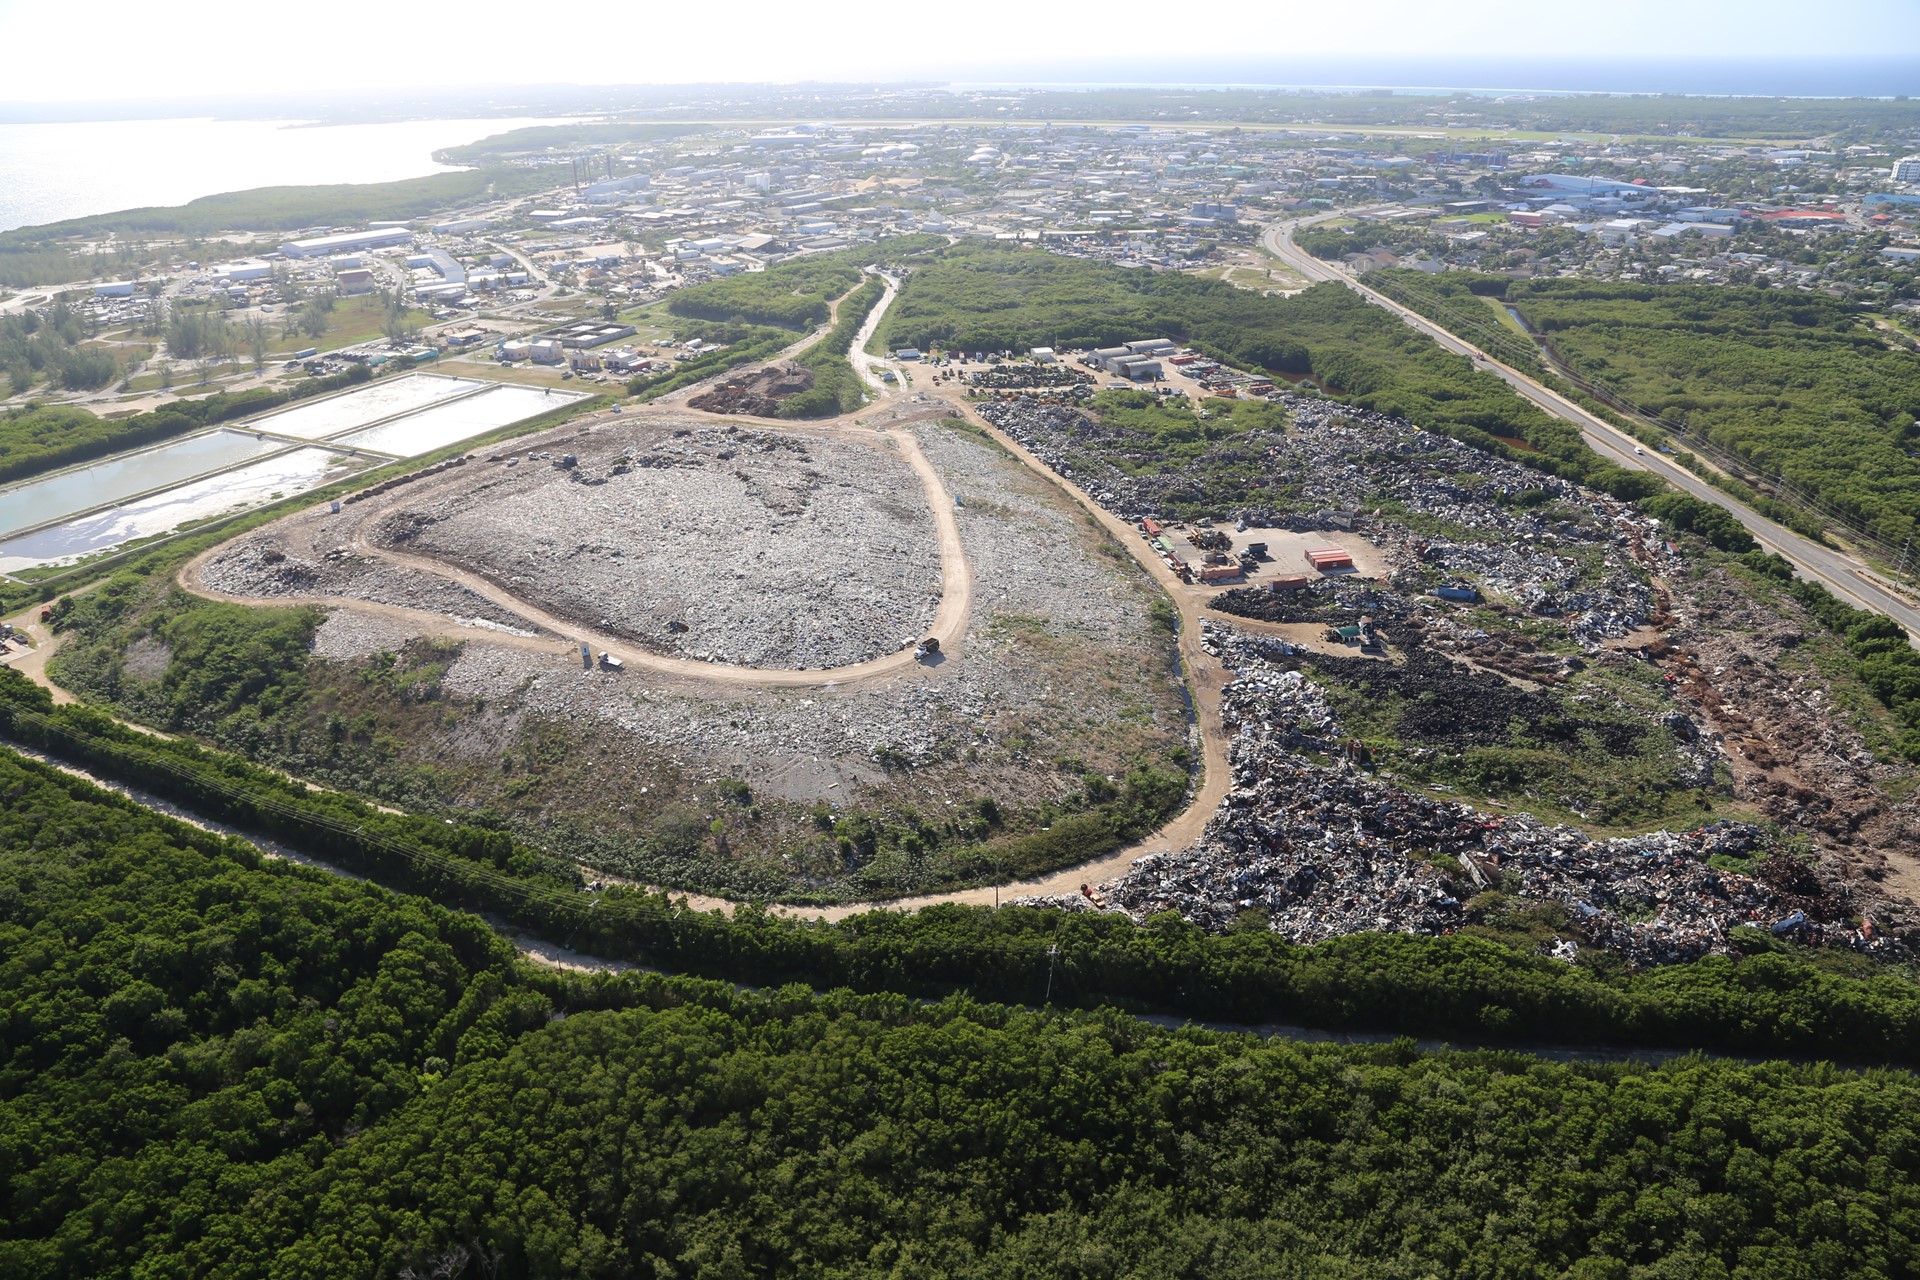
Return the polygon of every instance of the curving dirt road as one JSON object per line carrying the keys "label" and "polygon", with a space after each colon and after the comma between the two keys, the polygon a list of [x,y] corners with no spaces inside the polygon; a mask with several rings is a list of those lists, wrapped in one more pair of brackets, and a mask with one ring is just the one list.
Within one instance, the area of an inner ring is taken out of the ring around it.
{"label": "curving dirt road", "polygon": [[[375,545],[361,532],[354,537],[353,548],[357,554],[453,582],[520,618],[546,635],[522,636],[485,630],[487,641],[542,652],[554,652],[556,638],[576,647],[583,643],[620,660],[626,667],[723,684],[769,687],[839,686],[893,675],[915,668],[920,660],[908,648],[857,664],[815,669],[773,669],[721,664],[659,654],[553,614],[518,596],[491,579],[438,560]],[[911,432],[900,431],[883,436],[916,473],[934,519],[941,563],[941,598],[928,632],[948,654],[960,651],[972,610],[973,582],[950,496]],[[473,637],[477,631],[443,614],[402,606],[327,595],[274,596],[272,603],[337,607],[393,619],[428,634]],[[270,603],[259,597],[228,594],[205,585],[201,572],[206,561],[232,544],[224,542],[190,559],[176,575],[182,588],[206,598],[251,605]],[[753,418],[756,426],[788,428],[792,433],[853,440],[874,447],[875,433],[830,425],[802,427]],[[308,513],[298,512],[285,519],[303,519]]]}
{"label": "curving dirt road", "polygon": [[[939,903],[990,905],[1010,897],[1068,895],[1080,892],[1082,886],[1113,877],[1146,854],[1179,850],[1192,845],[1224,800],[1231,785],[1228,751],[1230,740],[1220,717],[1220,693],[1234,674],[1200,648],[1200,615],[1176,588],[1178,580],[1137,529],[1121,521],[1015,441],[981,418],[957,392],[928,390],[919,393],[951,403],[969,423],[984,432],[1015,458],[1065,493],[1124,547],[1161,588],[1179,617],[1178,653],[1192,699],[1201,755],[1199,784],[1184,809],[1154,834],[1104,856],[1027,880],[927,895],[822,908],[782,907],[780,912],[797,917],[833,920],[877,908],[908,910]],[[701,899],[709,908],[722,905],[721,899]]]}
{"label": "curving dirt road", "polygon": [[[911,392],[934,413],[954,413],[1075,502],[1137,561],[1177,611],[1179,659],[1192,700],[1200,756],[1197,786],[1184,809],[1154,834],[1110,854],[1028,880],[918,896],[821,907],[782,906],[775,909],[790,917],[833,920],[881,907],[906,911],[939,903],[989,905],[1011,897],[1067,895],[1118,873],[1145,854],[1183,849],[1193,843],[1224,799],[1231,784],[1227,736],[1220,715],[1220,693],[1233,674],[1200,648],[1200,612],[1178,589],[1175,576],[1136,529],[1115,517],[1015,441],[981,418],[957,387],[927,387]],[[551,614],[485,577],[424,557],[373,546],[360,536],[355,552],[456,582],[547,634],[526,636],[466,626],[441,613],[335,596],[277,597],[270,603],[314,604],[392,618],[424,634],[450,635],[552,654],[558,640],[589,644],[633,667],[696,680],[769,687],[806,687],[885,679],[918,665],[910,649],[846,667],[816,670],[758,669],[663,656]],[[936,523],[942,564],[942,596],[930,632],[947,652],[959,647],[969,621],[974,584],[954,514],[952,497],[910,430],[882,434],[916,472]],[[849,417],[812,424],[736,418],[762,428],[876,444],[876,427],[856,425],[864,419]],[[231,543],[223,543],[190,559],[177,574],[182,587],[203,597],[255,606],[268,601],[215,591],[199,580],[203,563]],[[43,664],[55,645],[36,635],[39,645],[12,663],[62,700],[72,700],[46,678]],[[904,381],[889,386],[870,378],[858,343],[850,358],[881,399],[897,404],[910,391]],[[685,893],[690,908],[732,911],[735,900]],[[887,277],[888,289],[863,332],[869,334],[897,292],[897,282]],[[586,421],[617,421],[646,416],[643,408],[616,419],[608,413]]]}

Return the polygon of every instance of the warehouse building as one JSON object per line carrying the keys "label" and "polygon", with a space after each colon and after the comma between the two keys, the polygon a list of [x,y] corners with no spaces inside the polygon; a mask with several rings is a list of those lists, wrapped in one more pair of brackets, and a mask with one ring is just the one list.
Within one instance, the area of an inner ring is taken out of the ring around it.
{"label": "warehouse building", "polygon": [[271,264],[259,259],[245,259],[215,265],[211,270],[215,285],[227,285],[245,281],[268,278],[273,270]]}
{"label": "warehouse building", "polygon": [[292,258],[324,257],[348,251],[382,248],[411,243],[414,233],[406,227],[385,227],[359,231],[338,233],[292,241],[283,244],[280,251],[286,256]]}

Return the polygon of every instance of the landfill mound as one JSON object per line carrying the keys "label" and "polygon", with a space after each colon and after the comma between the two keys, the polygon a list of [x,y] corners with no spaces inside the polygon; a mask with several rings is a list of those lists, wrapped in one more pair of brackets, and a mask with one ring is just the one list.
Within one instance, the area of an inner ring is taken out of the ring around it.
{"label": "landfill mound", "polygon": [[781,401],[813,388],[815,375],[812,370],[794,361],[782,361],[730,379],[719,387],[690,400],[689,407],[709,412],[767,417],[777,416]]}
{"label": "landfill mound", "polygon": [[1206,640],[1240,675],[1223,695],[1223,713],[1236,732],[1230,754],[1233,788],[1196,846],[1182,853],[1149,855],[1078,902],[1038,899],[1026,903],[1120,910],[1139,920],[1170,909],[1210,929],[1224,930],[1252,911],[1289,939],[1307,944],[1360,931],[1444,933],[1469,922],[1467,897],[1495,887],[1523,902],[1559,904],[1567,922],[1550,953],[1571,960],[1582,946],[1603,948],[1639,965],[1675,963],[1729,950],[1731,930],[1745,925],[1808,943],[1893,955],[1904,948],[1870,917],[1854,924],[1859,905],[1853,887],[1791,856],[1760,826],[1723,820],[1692,829],[1603,840],[1523,814],[1496,814],[1411,791],[1369,774],[1345,757],[1348,742],[1319,685],[1267,658],[1274,645],[1214,628]]}
{"label": "landfill mound", "polygon": [[420,493],[390,508],[371,524],[374,545],[401,548],[503,584],[541,608],[670,656],[764,668],[826,669],[894,653],[931,624],[943,589],[937,532],[919,484],[908,465],[887,442],[808,438],[704,420],[670,419],[610,425],[572,443],[573,454],[515,462],[517,455],[474,464],[467,483]]}

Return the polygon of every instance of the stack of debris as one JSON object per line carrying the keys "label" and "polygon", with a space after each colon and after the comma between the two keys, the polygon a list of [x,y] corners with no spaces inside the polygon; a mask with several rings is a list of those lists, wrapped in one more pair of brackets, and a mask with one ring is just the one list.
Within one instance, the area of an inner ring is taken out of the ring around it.
{"label": "stack of debris", "polygon": [[789,397],[811,389],[814,384],[813,370],[793,361],[781,361],[746,374],[734,377],[719,387],[690,400],[689,407],[709,412],[769,417],[777,416],[780,403]]}
{"label": "stack of debris", "polygon": [[966,379],[972,387],[989,390],[1008,390],[1038,388],[1063,388],[1093,385],[1094,378],[1084,371],[1060,364],[1020,364],[999,365],[969,374]]}
{"label": "stack of debris", "polygon": [[1235,734],[1230,757],[1234,787],[1200,841],[1188,852],[1142,857],[1126,875],[1095,888],[1088,901],[1141,918],[1169,909],[1216,931],[1255,911],[1293,941],[1310,942],[1361,931],[1449,932],[1471,917],[1461,899],[1494,888],[1525,903],[1559,903],[1568,921],[1553,953],[1570,957],[1582,945],[1604,947],[1640,965],[1678,962],[1728,949],[1730,930],[1745,924],[1812,943],[1888,952],[1899,946],[1868,922],[1853,924],[1850,889],[1779,851],[1760,827],[1724,821],[1698,828],[1599,841],[1572,827],[1549,825],[1527,815],[1493,814],[1398,787],[1357,767],[1364,754],[1343,734],[1320,688],[1300,672],[1277,665],[1274,642],[1241,637],[1214,626],[1206,641],[1240,676],[1223,692],[1223,718]]}

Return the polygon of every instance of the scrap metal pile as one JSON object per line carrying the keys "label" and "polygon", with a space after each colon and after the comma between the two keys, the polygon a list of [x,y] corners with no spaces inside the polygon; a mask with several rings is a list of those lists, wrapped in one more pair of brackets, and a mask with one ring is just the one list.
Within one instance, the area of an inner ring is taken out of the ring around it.
{"label": "scrap metal pile", "polygon": [[[1899,945],[1866,922],[1855,926],[1847,889],[1776,849],[1762,828],[1734,822],[1599,841],[1572,827],[1549,825],[1525,814],[1496,814],[1424,795],[1369,775],[1347,757],[1352,751],[1321,690],[1308,678],[1273,662],[1274,642],[1211,629],[1207,645],[1239,673],[1223,694],[1223,716],[1235,735],[1230,755],[1234,787],[1198,843],[1183,853],[1149,855],[1084,899],[1029,899],[1030,904],[1120,910],[1138,919],[1169,909],[1217,931],[1251,910],[1292,941],[1311,942],[1362,931],[1443,933],[1470,919],[1460,897],[1495,887],[1527,904],[1557,903],[1567,918],[1552,954],[1570,958],[1580,946],[1604,947],[1639,965],[1673,963],[1728,950],[1730,930],[1743,924],[1809,943],[1885,952]],[[1726,865],[1753,865],[1750,875],[1709,862],[1718,854]]]}
{"label": "scrap metal pile", "polygon": [[1059,364],[1010,363],[997,365],[967,374],[967,381],[970,386],[984,390],[1092,387],[1095,378],[1082,370]]}
{"label": "scrap metal pile", "polygon": [[[1360,533],[1383,552],[1385,579],[1314,580],[1283,592],[1247,588],[1214,597],[1212,609],[1269,623],[1345,626],[1369,618],[1391,638],[1394,660],[1312,653],[1304,660],[1366,706],[1392,705],[1412,756],[1511,744],[1514,726],[1544,749],[1630,757],[1657,749],[1673,766],[1665,785],[1713,790],[1727,773],[1786,829],[1807,828],[1816,800],[1793,807],[1794,783],[1753,772],[1779,762],[1766,753],[1791,718],[1783,714],[1748,732],[1679,670],[1667,671],[1663,705],[1636,707],[1583,671],[1661,661],[1666,646],[1642,632],[1675,628],[1699,603],[1674,597],[1660,580],[1699,590],[1657,522],[1621,502],[1388,417],[1312,397],[1279,393],[1291,419],[1286,437],[1265,439],[1260,492],[1274,501],[1217,512],[1255,527]],[[1066,909],[1118,909],[1139,918],[1170,909],[1215,930],[1258,912],[1285,936],[1306,942],[1358,931],[1446,932],[1474,919],[1474,895],[1497,888],[1523,908],[1559,904],[1566,921],[1555,955],[1595,945],[1647,965],[1727,950],[1730,930],[1745,924],[1808,942],[1879,951],[1896,948],[1910,921],[1867,882],[1876,876],[1870,855],[1849,863],[1823,850],[1817,869],[1773,846],[1762,828],[1731,822],[1604,841],[1526,814],[1489,811],[1421,793],[1366,771],[1368,748],[1342,732],[1320,687],[1298,671],[1294,645],[1209,623],[1204,642],[1239,677],[1222,695],[1235,786],[1201,840],[1186,852],[1152,855],[1086,897],[1040,900]],[[1140,465],[1093,416],[1070,407],[1015,400],[982,406],[981,413],[1119,516],[1163,519],[1193,491],[1192,461]],[[1823,816],[1820,835],[1842,840],[1896,821],[1864,800]],[[1738,654],[1724,660],[1727,677],[1765,664]],[[1758,711],[1785,676],[1746,699]],[[1737,760],[1728,757],[1729,738],[1744,731]]]}
{"label": "scrap metal pile", "polygon": [[[1585,644],[1630,633],[1656,611],[1644,568],[1660,568],[1673,557],[1656,523],[1622,502],[1469,447],[1393,417],[1290,392],[1271,397],[1289,410],[1290,430],[1284,439],[1266,437],[1260,462],[1262,492],[1292,494],[1286,506],[1253,504],[1236,510],[1253,527],[1328,529],[1331,512],[1358,512],[1376,540],[1393,540],[1394,586],[1410,592],[1465,579],[1536,617],[1561,619],[1572,638]],[[980,414],[1123,519],[1168,518],[1170,504],[1193,499],[1193,481],[1180,467],[1156,468],[1149,458],[1115,454],[1114,432],[1075,407],[1017,399],[980,405]],[[1459,533],[1452,538],[1417,531],[1407,516],[1442,522]],[[1227,441],[1222,449],[1244,449],[1247,441]]]}

